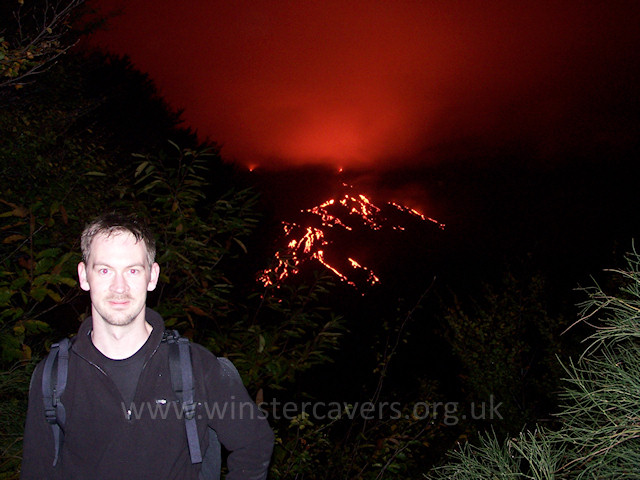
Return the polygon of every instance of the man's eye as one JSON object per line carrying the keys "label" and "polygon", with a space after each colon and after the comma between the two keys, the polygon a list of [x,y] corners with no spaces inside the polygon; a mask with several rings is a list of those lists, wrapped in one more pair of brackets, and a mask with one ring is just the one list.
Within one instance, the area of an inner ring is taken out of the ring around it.
{"label": "man's eye", "polygon": [[108,269],[106,268],[101,268],[99,271],[100,274],[104,274],[103,275],[108,273]]}
{"label": "man's eye", "polygon": [[139,270],[137,269],[131,269],[130,272],[131,274],[135,275],[139,273]]}

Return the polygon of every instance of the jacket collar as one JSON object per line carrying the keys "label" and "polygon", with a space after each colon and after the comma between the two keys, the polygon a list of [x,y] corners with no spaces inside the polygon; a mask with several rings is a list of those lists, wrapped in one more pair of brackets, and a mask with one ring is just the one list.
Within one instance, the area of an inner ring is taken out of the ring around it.
{"label": "jacket collar", "polygon": [[[96,363],[101,360],[99,353],[92,343],[91,334],[93,327],[93,321],[91,315],[82,322],[72,347],[72,350],[89,361]],[[145,319],[152,327],[152,331],[146,344],[153,345],[152,352],[156,349],[162,340],[165,328],[163,319],[157,312],[147,307],[145,313]]]}

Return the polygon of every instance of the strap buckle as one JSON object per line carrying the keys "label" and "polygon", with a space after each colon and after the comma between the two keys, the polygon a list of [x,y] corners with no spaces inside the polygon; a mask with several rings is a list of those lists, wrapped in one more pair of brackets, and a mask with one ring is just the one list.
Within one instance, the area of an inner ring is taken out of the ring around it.
{"label": "strap buckle", "polygon": [[182,408],[183,406],[183,411],[186,419],[190,420],[194,418],[195,416],[196,408],[196,404],[193,402],[189,403],[183,403]]}
{"label": "strap buckle", "polygon": [[50,424],[54,425],[57,424],[57,418],[56,411],[55,407],[53,408],[47,408],[45,409],[45,413],[46,421]]}

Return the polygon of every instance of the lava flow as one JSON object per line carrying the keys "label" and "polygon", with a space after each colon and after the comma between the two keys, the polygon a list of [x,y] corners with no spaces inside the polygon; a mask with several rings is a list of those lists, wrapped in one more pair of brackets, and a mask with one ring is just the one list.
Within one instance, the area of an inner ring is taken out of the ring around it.
{"label": "lava flow", "polygon": [[[343,183],[342,187],[347,190],[341,197],[330,199],[312,208],[300,211],[304,223],[283,222],[283,234],[287,246],[275,254],[275,266],[262,271],[257,279],[267,286],[276,286],[286,278],[298,274],[303,264],[316,260],[345,283],[357,288],[360,282],[369,285],[380,283],[380,279],[371,268],[366,266],[360,256],[364,255],[363,242],[367,240],[371,243],[371,233],[389,229],[402,232],[406,228],[397,221],[391,221],[365,194],[352,194],[353,187]],[[405,218],[414,218],[421,222],[430,222],[442,230],[445,225],[432,218],[424,215],[416,210],[394,202],[388,202],[390,216],[398,217],[398,213]]]}

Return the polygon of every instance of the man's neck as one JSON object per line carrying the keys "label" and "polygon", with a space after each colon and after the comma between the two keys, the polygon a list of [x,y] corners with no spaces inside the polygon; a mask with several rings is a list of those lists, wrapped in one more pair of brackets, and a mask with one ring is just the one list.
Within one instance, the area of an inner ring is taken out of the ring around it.
{"label": "man's neck", "polygon": [[119,360],[128,358],[135,354],[145,343],[149,337],[153,329],[151,325],[143,319],[139,322],[135,322],[125,326],[117,326],[109,325],[100,320],[94,319],[93,328],[91,335],[91,339],[95,347],[104,355],[108,358],[115,360]]}

